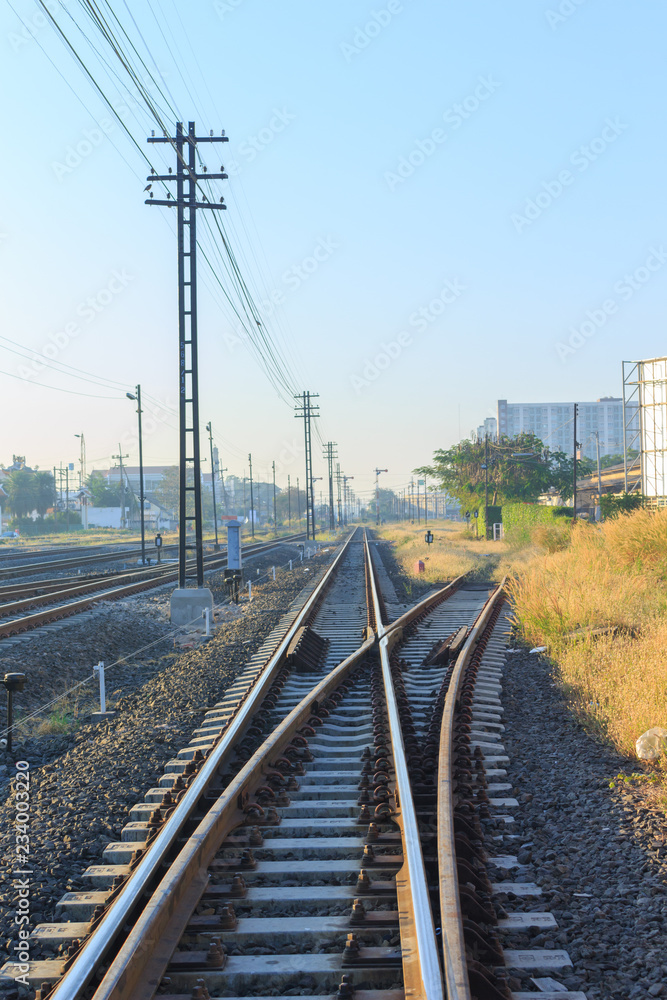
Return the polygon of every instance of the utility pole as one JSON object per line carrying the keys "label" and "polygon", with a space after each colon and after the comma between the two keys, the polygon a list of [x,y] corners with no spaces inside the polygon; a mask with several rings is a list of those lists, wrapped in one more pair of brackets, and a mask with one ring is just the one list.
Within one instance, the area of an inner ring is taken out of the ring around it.
{"label": "utility pole", "polygon": [[574,411],[573,456],[573,523],[576,522],[577,494],[577,449],[578,445],[577,438],[577,424],[578,404],[573,404]]}
{"label": "utility pole", "polygon": [[305,391],[300,395],[296,395],[294,398],[302,401],[295,407],[295,417],[304,419],[305,449],[306,479],[306,515],[307,539],[315,539],[314,495],[313,484],[312,449],[311,419],[319,417],[319,405],[313,405],[311,401],[320,395]]}
{"label": "utility pole", "polygon": [[291,529],[291,478],[288,473],[288,529],[292,530]]}
{"label": "utility pole", "polygon": [[383,469],[375,468],[375,490],[376,512],[376,525],[380,525],[380,512],[379,489],[379,475],[382,473],[386,473],[389,471],[387,469]]}
{"label": "utility pole", "polygon": [[342,476],[339,463],[337,463],[336,468],[337,492],[338,525],[340,528],[343,524],[342,505],[342,497],[341,493],[342,481]]}
{"label": "utility pole", "polygon": [[250,490],[250,516],[252,537],[255,538],[254,525],[254,506],[253,487],[252,464],[252,457],[249,453],[249,468]]}
{"label": "utility pole", "polygon": [[123,455],[123,454],[119,443],[119,455],[111,455],[112,459],[119,461],[120,469],[120,490],[121,512],[121,527],[123,526],[125,502],[125,486],[123,480],[123,458],[129,457],[129,455]]}
{"label": "utility pole", "polygon": [[488,465],[489,461],[488,446],[488,432],[485,436],[485,462],[484,466],[485,476],[485,538],[487,541],[489,537],[488,522]]}
{"label": "utility pole", "polygon": [[601,476],[600,453],[599,431],[595,431],[596,443],[596,454],[597,464],[598,486],[598,520],[601,520],[601,499],[602,491]]}
{"label": "utility pole", "polygon": [[86,455],[85,440],[83,432],[76,434],[74,436],[80,439],[80,454],[79,487],[80,491],[86,484]]}
{"label": "utility pole", "polygon": [[276,493],[276,486],[275,465],[275,461],[272,462],[273,484],[273,497],[274,519],[274,533],[278,534],[277,533],[277,516]]}
{"label": "utility pole", "polygon": [[301,516],[300,509],[300,494],[299,479],[297,476],[297,498],[298,518],[299,523],[300,521]]}
{"label": "utility pole", "polygon": [[[187,549],[195,548],[196,564],[196,588],[204,588],[199,411],[197,320],[197,274],[196,257],[197,245],[196,222],[197,210],[225,210],[226,206],[221,198],[219,203],[196,199],[199,181],[225,180],[227,173],[197,173],[197,144],[202,143],[223,143],[228,141],[227,135],[196,137],[195,122],[188,122],[188,134],[184,133],[182,122],[177,122],[175,136],[149,137],[148,143],[168,143],[176,150],[176,174],[159,175],[153,171],[147,179],[149,184],[177,182],[176,198],[158,199],[151,196],[145,204],[177,208],[179,312],[179,460],[180,482],[179,509],[179,589],[186,588],[187,570]],[[187,543],[187,525],[194,521],[195,544]],[[188,498],[192,494],[194,513],[188,514]],[[188,485],[188,471],[192,473],[192,485]],[[186,250],[186,228],[188,233],[188,242]]]}
{"label": "utility pole", "polygon": [[[334,452],[334,448],[337,447],[336,442],[328,442],[326,446],[325,457],[327,461],[328,468],[329,490],[329,529],[334,532],[335,526],[334,506],[333,467],[333,459],[338,456]],[[339,519],[340,522],[340,514]]]}
{"label": "utility pole", "polygon": [[212,423],[210,422],[205,426],[209,434],[210,453],[213,508],[215,539],[214,547],[215,551],[219,551],[218,527],[217,516],[216,491],[216,470],[214,460],[212,429]]}
{"label": "utility pole", "polygon": [[143,454],[142,435],[142,418],[141,395],[141,385],[136,385],[136,395],[131,393],[126,393],[126,397],[137,402],[138,426],[139,448],[139,493],[140,515],[141,539],[141,559],[142,565],[146,565],[145,536],[145,516],[144,507],[145,503],[144,486]]}
{"label": "utility pole", "polygon": [[425,526],[427,525],[428,519],[428,495],[427,490],[426,477],[423,482],[424,482],[424,486],[425,508]]}
{"label": "utility pole", "polygon": [[247,477],[243,476],[243,505],[244,515],[247,519],[247,512],[246,489],[246,481]]}
{"label": "utility pole", "polygon": [[355,478],[352,476],[348,476],[344,475],[343,478],[344,487],[345,505],[344,523],[346,527],[348,523],[348,519],[350,512],[350,490],[346,483]]}

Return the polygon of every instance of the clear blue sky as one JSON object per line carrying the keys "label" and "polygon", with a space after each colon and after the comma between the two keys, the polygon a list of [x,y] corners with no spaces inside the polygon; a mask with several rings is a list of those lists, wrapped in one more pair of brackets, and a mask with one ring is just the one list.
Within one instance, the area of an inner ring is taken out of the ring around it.
{"label": "clear blue sky", "polygon": [[[225,219],[258,300],[279,299],[263,311],[298,386],[320,393],[322,437],[337,441],[341,465],[359,490],[370,489],[374,465],[389,469],[384,485],[402,486],[413,468],[494,413],[495,401],[584,400],[621,392],[621,360],[665,355],[663,319],[667,273],[664,173],[667,9],[656,1],[632,5],[615,0],[446,3],[428,0],[310,2],[137,0],[128,7],[119,0],[112,7],[141,51],[145,42],[183,118],[231,136],[222,159],[233,175],[219,186],[230,206]],[[162,406],[146,433],[146,463],[174,462],[176,455],[176,245],[169,210],[144,206],[145,162],[117,123],[109,130],[109,112],[50,26],[40,26],[37,3],[6,0],[0,7],[0,79],[5,137],[0,214],[3,337],[119,384],[108,390],[45,368],[29,378],[69,393],[12,378],[29,367],[0,340],[4,461],[14,452],[43,467],[78,459],[77,432],[85,432],[89,467],[106,467],[120,440],[132,452],[133,409],[123,392],[138,382]],[[202,419],[212,421],[225,466],[240,475],[249,450],[259,471],[277,459],[279,483],[302,474],[301,429],[245,346],[235,343],[234,326],[203,266],[200,311]],[[122,75],[111,84],[66,15],[58,14],[89,66],[118,103],[132,93]],[[153,124],[143,109],[121,114],[141,148]],[[63,3],[75,23],[84,24],[77,0]],[[218,147],[204,154],[210,169],[220,168]],[[86,154],[77,165],[67,151],[81,143]],[[12,5],[35,34],[23,33]]]}

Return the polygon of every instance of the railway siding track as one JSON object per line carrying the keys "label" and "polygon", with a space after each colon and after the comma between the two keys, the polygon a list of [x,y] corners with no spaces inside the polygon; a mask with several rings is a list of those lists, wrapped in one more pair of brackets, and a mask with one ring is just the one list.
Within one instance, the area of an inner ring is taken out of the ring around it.
{"label": "railway siding track", "polygon": [[[106,576],[89,580],[78,580],[59,590],[50,588],[48,593],[22,597],[18,600],[0,605],[0,619],[11,619],[6,621],[0,620],[0,639],[25,632],[51,622],[57,621],[89,609],[101,601],[116,600],[171,583],[178,579],[178,570],[172,566],[157,566],[148,569],[136,570],[115,576]],[[246,557],[266,553],[282,544],[288,543],[302,536],[289,536],[269,542],[245,546],[244,551]],[[226,565],[226,550],[204,556],[205,570],[210,571]],[[44,610],[25,615],[23,611],[45,605]]]}
{"label": "railway siding track", "polygon": [[158,780],[132,811],[121,841],[106,847],[103,864],[88,868],[89,892],[64,894],[59,906],[64,922],[38,926],[33,941],[62,947],[62,957],[30,963],[29,977],[43,1000],[149,1000],[157,992],[170,1000],[289,995],[385,1000],[427,997],[431,1000],[528,1000],[533,997],[585,1000],[583,993],[549,992],[542,978],[539,992],[510,992],[513,974],[554,972],[571,964],[566,952],[529,948],[530,933],[555,926],[551,914],[523,910],[540,894],[513,857],[512,812],[518,805],[505,781],[500,677],[508,628],[501,587],[491,595],[458,579],[391,622],[387,619],[401,610],[367,541],[359,545],[359,531],[347,541],[321,580],[313,582]]}

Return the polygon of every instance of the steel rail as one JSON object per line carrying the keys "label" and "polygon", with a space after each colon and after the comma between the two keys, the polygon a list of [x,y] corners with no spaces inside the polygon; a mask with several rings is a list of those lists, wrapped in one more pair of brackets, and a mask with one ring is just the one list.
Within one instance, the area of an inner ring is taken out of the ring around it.
{"label": "steel rail", "polygon": [[[389,659],[390,647],[400,640],[402,634],[395,621],[390,627],[382,624],[378,584],[366,538],[367,559],[371,569],[370,576],[391,740],[392,752],[396,780],[398,813],[393,817],[400,827],[403,845],[404,865],[396,877],[404,977],[405,1000],[444,1000],[444,986],[426,873],[402,734],[402,730]],[[422,613],[425,602],[421,602],[399,620],[405,624]],[[451,592],[451,585],[439,593],[447,595]]]}
{"label": "steel rail", "polygon": [[232,780],[193,833],[143,911],[94,995],[92,1000],[151,1000],[169,962],[174,948],[185,930],[194,904],[198,901],[208,880],[206,872],[224,838],[236,827],[243,823],[244,815],[238,803],[264,783],[263,769],[280,749],[289,743],[296,732],[311,716],[319,701],[328,696],[347,676],[352,669],[373,647],[376,641],[374,634],[314,687],[278,726]]}
{"label": "steel rail", "polygon": [[[265,667],[243,703],[216,745],[212,748],[175,811],[165,822],[93,932],[86,940],[63,977],[49,996],[49,1000],[78,1000],[118,937],[145,893],[150,892],[160,869],[177,840],[185,824],[197,807],[199,801],[231,755],[246,726],[271,685],[292,639],[331,582],[354,536],[354,531],[345,542],[329,568],[310,596]],[[126,966],[130,958],[123,947],[124,959]],[[124,994],[131,1000],[135,1000],[135,993]],[[107,995],[97,990],[94,998]],[[119,985],[123,979],[123,974],[119,972]],[[110,968],[118,969],[115,960]]]}
{"label": "steel rail", "polygon": [[[96,582],[89,586],[83,584],[60,591],[60,595],[52,593],[35,599],[29,599],[0,606],[0,615],[11,615],[13,606],[17,611],[22,607],[50,604],[60,596],[65,596],[87,591],[88,593],[99,591],[96,595],[62,605],[6,622],[0,622],[0,638],[24,632],[43,624],[74,615],[106,600],[114,600],[168,584],[178,578],[178,569],[161,567],[150,570],[133,571],[129,574],[122,574],[118,577]],[[268,552],[291,539],[302,537],[298,535],[245,547],[244,551],[246,555],[255,555]],[[204,557],[207,572],[226,563],[226,552],[209,554]],[[129,577],[136,578],[137,576],[145,578],[136,582],[114,587],[112,582]]]}
{"label": "steel rail", "polygon": [[[0,557],[0,579],[15,578],[47,572],[54,570],[85,565],[89,563],[120,561],[141,555],[141,550],[127,548],[116,551],[94,554],[89,554],[60,560],[30,563],[22,563],[16,566],[3,565]],[[163,550],[177,548],[177,543],[169,543],[164,545]],[[291,535],[277,537],[280,538],[295,537]],[[208,543],[214,540],[209,538]]]}
{"label": "steel rail", "polygon": [[437,817],[437,850],[443,957],[448,1000],[471,1000],[472,995],[469,982],[455,848],[453,787],[454,727],[460,685],[467,665],[503,592],[505,579],[491,595],[471,631],[456,660],[445,700],[440,736],[438,774]]}

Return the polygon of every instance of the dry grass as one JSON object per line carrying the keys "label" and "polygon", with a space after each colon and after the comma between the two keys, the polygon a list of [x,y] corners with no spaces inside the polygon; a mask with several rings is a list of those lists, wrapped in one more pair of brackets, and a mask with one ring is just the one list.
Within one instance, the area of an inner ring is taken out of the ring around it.
{"label": "dry grass", "polygon": [[[383,538],[393,543],[395,556],[404,573],[408,576],[429,583],[444,583],[468,572],[474,578],[498,582],[511,570],[518,570],[521,564],[531,556],[534,551],[512,547],[504,541],[487,541],[475,538],[461,522],[441,521],[429,521],[427,526],[418,526],[405,524],[387,525],[374,530]],[[435,535],[434,542],[430,547],[424,541],[426,527]],[[420,560],[424,561],[425,571],[420,573],[416,568],[416,563]]]}
{"label": "dry grass", "polygon": [[[667,646],[667,511],[640,510],[596,526],[579,523],[572,529],[567,547],[552,549],[545,538],[542,554],[523,565],[508,586],[514,605],[517,623],[525,639],[532,644],[546,645],[550,656],[557,662],[564,688],[575,711],[588,726],[626,754],[634,755],[636,738],[653,726],[667,724],[667,664],[664,651]],[[602,627],[610,632],[594,637],[589,630]]]}

